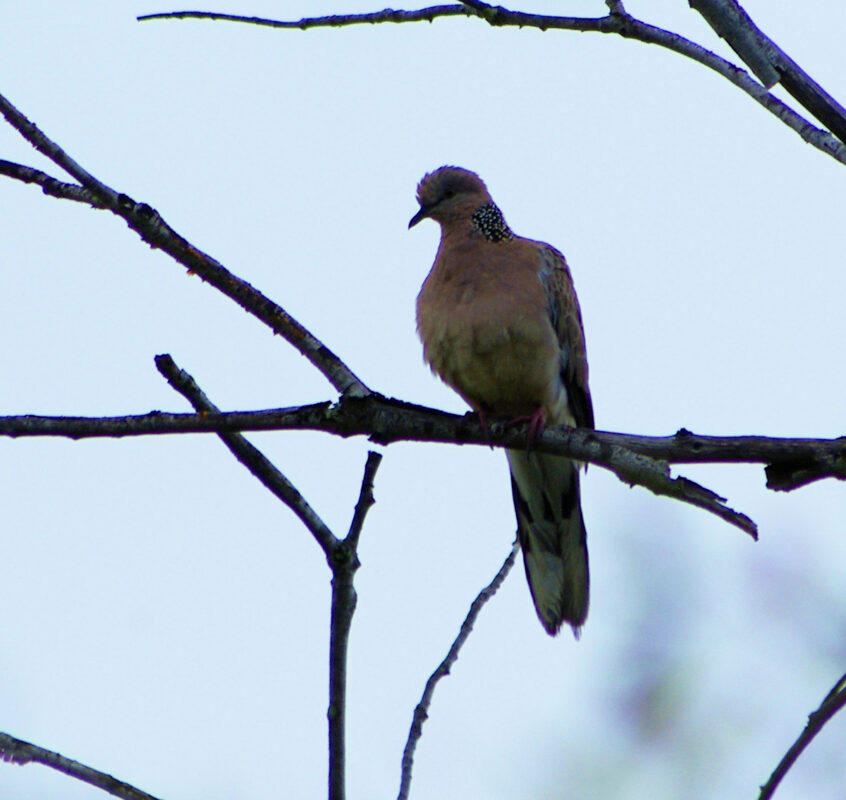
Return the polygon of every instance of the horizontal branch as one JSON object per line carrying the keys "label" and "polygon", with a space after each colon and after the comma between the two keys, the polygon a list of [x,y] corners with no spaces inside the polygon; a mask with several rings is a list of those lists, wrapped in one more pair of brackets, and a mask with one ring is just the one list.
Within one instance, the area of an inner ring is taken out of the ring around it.
{"label": "horizontal branch", "polygon": [[435,18],[453,16],[475,16],[474,12],[459,5],[440,5],[417,10],[407,10],[384,9],[380,11],[356,14],[327,15],[319,17],[307,17],[295,21],[275,20],[267,18],[199,11],[186,11],[166,12],[141,15],[135,18],[139,21],[145,21],[165,19],[194,19],[201,20],[235,22],[275,28],[307,30],[311,28],[332,27],[336,28],[365,24],[416,22],[423,21],[432,22]]}
{"label": "horizontal branch", "polygon": [[49,750],[0,732],[0,759],[16,764],[39,763],[93,786],[97,787],[123,800],[158,800],[155,797],[111,776]]}
{"label": "horizontal branch", "polygon": [[[526,436],[524,428],[492,420],[489,440],[474,414],[458,415],[374,394],[364,398],[345,398],[336,403],[328,401],[302,406],[260,410],[194,414],[153,411],[146,414],[105,417],[19,415],[0,417],[0,437],[121,438],[135,436],[242,431],[314,430],[344,436],[366,435],[379,444],[412,441],[525,447]],[[752,436],[712,436],[695,434],[683,428],[671,436],[647,436],[561,427],[546,429],[536,443],[539,450],[599,463],[602,448],[618,446],[648,457],[675,463],[815,463],[827,459],[833,474],[819,477],[846,477],[841,471],[846,453],[846,436],[831,439]]]}
{"label": "horizontal branch", "polygon": [[[155,411],[148,414],[105,418],[24,416],[0,417],[0,437],[57,436],[72,438],[115,437],[185,433],[215,433],[239,431],[312,430],[343,436],[366,435],[375,443],[386,444],[399,441],[420,441],[522,448],[526,445],[526,429],[494,420],[487,436],[474,414],[460,416],[371,394],[364,398],[343,398],[337,403],[320,403],[306,406],[247,412],[176,414]],[[751,520],[723,505],[723,498],[685,478],[670,478],[669,463],[762,463],[778,470],[782,479],[770,489],[789,489],[826,476],[846,480],[846,436],[835,439],[806,439],[753,436],[729,437],[698,436],[684,429],[669,437],[653,437],[561,427],[545,430],[534,446],[539,450],[563,455],[610,469],[625,482],[705,508],[755,536],[755,529]],[[788,476],[800,474],[806,478],[791,485]]]}
{"label": "horizontal branch", "polygon": [[[563,30],[612,34],[665,48],[691,59],[711,69],[738,87],[795,132],[805,141],[841,163],[846,164],[846,145],[828,131],[815,126],[770,92],[742,68],[683,36],[639,20],[625,11],[622,2],[610,2],[611,13],[602,17],[571,17],[537,14],[515,11],[476,0],[468,0],[459,5],[440,5],[412,11],[390,9],[362,14],[331,15],[290,20],[280,20],[196,11],[183,11],[144,15],[139,20],[174,18],[231,21],[278,28],[303,30],[326,27],[343,27],[362,24],[430,22],[443,17],[463,17],[478,18],[495,27],[535,28],[542,31]],[[841,107],[791,62],[780,62],[782,79],[786,87],[792,79],[794,86],[793,94],[826,124],[834,124],[837,120],[833,110]]]}

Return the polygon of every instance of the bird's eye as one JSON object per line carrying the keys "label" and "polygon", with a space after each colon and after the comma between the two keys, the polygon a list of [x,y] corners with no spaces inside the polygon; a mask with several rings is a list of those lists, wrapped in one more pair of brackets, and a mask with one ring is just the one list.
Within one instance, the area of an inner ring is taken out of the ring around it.
{"label": "bird's eye", "polygon": [[455,194],[455,190],[451,188],[446,190],[444,197],[447,199],[452,198]]}

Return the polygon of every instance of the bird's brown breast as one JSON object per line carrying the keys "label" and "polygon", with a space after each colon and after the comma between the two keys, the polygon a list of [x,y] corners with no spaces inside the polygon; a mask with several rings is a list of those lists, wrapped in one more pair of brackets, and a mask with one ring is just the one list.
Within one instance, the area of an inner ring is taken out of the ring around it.
{"label": "bird's brown breast", "polygon": [[[434,371],[474,408],[514,417],[529,414],[555,401],[556,394],[559,346],[545,307],[544,291],[537,273],[526,275],[525,259],[509,245],[496,244],[483,249],[482,256],[471,261],[442,249],[418,296],[417,311],[418,330],[424,345],[424,357]],[[460,264],[462,269],[446,269],[444,264]]]}

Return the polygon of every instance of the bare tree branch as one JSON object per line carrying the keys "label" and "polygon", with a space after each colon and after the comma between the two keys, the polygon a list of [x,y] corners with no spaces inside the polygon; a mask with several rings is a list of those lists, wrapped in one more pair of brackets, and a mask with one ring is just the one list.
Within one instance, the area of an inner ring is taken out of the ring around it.
{"label": "bare tree branch", "polygon": [[627,13],[622,0],[604,0],[607,6],[612,14],[620,14],[624,15]]}
{"label": "bare tree branch", "polygon": [[110,208],[116,204],[118,196],[115,191],[95,178],[73,159],[56,143],[47,137],[43,132],[4,97],[0,94],[0,111],[12,127],[16,129],[33,147],[74,178],[100,200],[104,207]]}
{"label": "bare tree branch", "polygon": [[45,194],[56,198],[85,203],[97,209],[106,208],[91,191],[77,184],[63,182],[40,170],[4,160],[0,160],[0,174],[23,182],[40,186]]}
{"label": "bare tree branch", "polygon": [[768,90],[779,82],[779,72],[774,68],[772,45],[752,21],[746,12],[736,3],[724,0],[689,0],[690,7],[699,12],[718,35],[725,40]]}
{"label": "bare tree branch", "polygon": [[782,759],[770,777],[766,784],[762,786],[759,796],[759,800],[769,800],[783,778],[804,750],[832,717],[846,705],[846,674],[844,674],[832,688],[817,710],[809,715],[806,727]]}
{"label": "bare tree branch", "polygon": [[[39,151],[78,180],[94,199],[85,201],[110,211],[121,218],[148,244],[165,252],[178,262],[216,288],[288,341],[322,373],[338,392],[350,396],[366,396],[370,391],[341,359],[284,310],[248,283],[234,275],[213,258],[197,249],[172,229],[153,208],[144,203],[137,203],[125,194],[120,194],[94,178],[57,145],[45,135],[4,97],[0,94],[0,111],[14,128]],[[30,169],[30,182],[40,183],[37,170],[6,162],[6,175],[18,168],[18,175],[9,175],[22,181]]]}
{"label": "bare tree branch", "polygon": [[367,513],[374,503],[373,482],[382,458],[381,454],[370,451],[366,462],[358,499],[348,535],[336,545],[329,560],[333,575],[332,580],[329,673],[329,705],[328,709],[329,729],[329,800],[345,800],[345,739],[347,706],[346,695],[349,636],[357,599],[353,581],[355,573],[360,565],[357,555],[358,540]]}
{"label": "bare tree branch", "polygon": [[305,18],[295,21],[285,21],[266,18],[198,11],[184,11],[157,13],[138,16],[137,21],[145,21],[161,19],[191,19],[236,22],[275,28],[307,30],[311,28],[332,27],[344,27],[363,24],[392,23],[431,21],[438,17],[461,16],[474,16],[474,12],[459,5],[440,5],[417,10],[403,10],[385,9],[381,11],[357,14],[347,14]]}
{"label": "bare tree branch", "polygon": [[[242,434],[231,432],[218,432],[219,437],[238,460],[273,494],[288,506],[310,532],[329,558],[339,541],[302,495],[280,470],[273,465],[256,447],[246,440]],[[181,394],[202,414],[219,412],[219,408],[212,403],[188,373],[180,369],[169,355],[159,355],[155,360],[158,370],[175,390]]]}
{"label": "bare tree branch", "polygon": [[608,466],[620,480],[633,486],[640,485],[658,495],[664,495],[696,506],[712,513],[729,523],[738,527],[757,540],[757,526],[749,517],[726,506],[724,497],[684,477],[671,478],[668,463],[613,445],[610,452],[611,459]]}
{"label": "bare tree branch", "polygon": [[700,13],[720,37],[724,39],[757,76],[767,89],[779,82],[805,108],[826,126],[842,141],[846,142],[846,110],[804,71],[774,42],[760,30],[736,0],[689,0],[689,5]]}
{"label": "bare tree branch", "polygon": [[[365,398],[344,398],[334,405],[327,402],[299,407],[250,412],[187,414],[166,414],[161,412],[110,418],[13,416],[0,418],[0,436],[65,436],[73,439],[175,433],[214,433],[255,430],[316,430],[343,436],[365,435],[380,445],[407,440],[467,444],[479,444],[518,448],[525,446],[526,429],[495,421],[486,435],[474,415],[458,416],[372,394]],[[846,480],[846,436],[835,439],[793,439],[749,436],[733,437],[696,436],[683,428],[672,437],[650,437],[561,427],[545,430],[535,445],[539,450],[568,456],[612,470],[621,480],[708,510],[756,537],[756,527],[748,517],[725,506],[721,496],[683,477],[671,478],[669,463],[762,463],[773,467],[780,480],[769,488],[786,490],[826,477]]]}
{"label": "bare tree branch", "polygon": [[[329,766],[328,775],[330,800],[345,800],[345,785],[346,675],[348,642],[356,601],[353,579],[359,565],[357,545],[367,513],[374,502],[373,484],[382,456],[374,451],[369,452],[358,498],[348,535],[342,540],[334,535],[289,480],[256,448],[239,433],[219,432],[219,436],[239,461],[296,514],[324,550],[332,572],[332,588],[330,630],[328,728],[329,746]],[[162,355],[156,358],[157,368],[173,387],[184,396],[202,414],[219,413],[219,409],[211,402],[189,374],[178,368],[170,356]]]}
{"label": "bare tree branch", "polygon": [[157,800],[157,798],[111,776],[49,750],[0,732],[0,759],[16,764],[38,763],[49,767],[109,793],[124,800]]}
{"label": "bare tree branch", "polygon": [[520,544],[515,541],[506,559],[490,583],[483,589],[472,603],[463,623],[445,658],[427,680],[421,699],[414,710],[411,727],[402,757],[401,778],[398,800],[407,800],[412,776],[414,753],[422,732],[423,724],[428,717],[428,713],[438,681],[448,675],[470,633],[482,608],[498,590],[513,567]]}
{"label": "bare tree branch", "polygon": [[333,551],[329,561],[332,571],[332,581],[329,670],[329,702],[327,711],[329,734],[329,763],[328,778],[329,800],[344,800],[346,781],[346,756],[345,741],[347,705],[346,700],[347,655],[350,630],[357,600],[353,582],[354,575],[360,565],[355,549],[343,540]]}
{"label": "bare tree branch", "polygon": [[359,498],[355,508],[346,540],[352,546],[357,547],[360,535],[367,513],[374,503],[373,486],[376,472],[382,460],[382,455],[374,451],[369,451],[362,480]]}
{"label": "bare tree branch", "polygon": [[[846,145],[830,132],[815,126],[770,92],[743,69],[679,34],[646,23],[630,15],[619,0],[606,2],[611,12],[606,16],[594,18],[554,16],[515,11],[475,0],[467,0],[460,5],[434,6],[416,11],[406,11],[390,9],[363,14],[335,15],[287,21],[195,11],[186,11],[146,15],[137,19],[187,18],[232,21],[282,28],[305,30],[320,27],[341,27],[360,24],[395,23],[429,21],[443,17],[478,17],[495,27],[532,27],[542,30],[567,30],[613,34],[662,47],[694,60],[718,73],[746,93],[795,132],[805,141],[841,163],[846,164]],[[838,133],[843,132],[846,121],[842,107],[779,50],[782,57],[777,63],[782,82],[815,116]],[[734,0],[713,0],[717,6]]]}
{"label": "bare tree branch", "polygon": [[[359,495],[348,535],[342,540],[334,535],[293,485],[262,453],[239,433],[221,432],[219,436],[234,455],[266,487],[295,513],[323,549],[332,572],[332,587],[330,621],[328,725],[329,755],[328,783],[330,800],[344,800],[346,784],[345,772],[346,758],[345,740],[347,663],[348,642],[356,601],[353,579],[359,565],[357,545],[367,512],[373,504],[373,483],[382,455],[371,451],[368,455]],[[173,387],[185,396],[200,413],[218,413],[219,409],[211,402],[189,374],[178,368],[170,356],[162,355],[156,358],[157,368]]]}
{"label": "bare tree branch", "polygon": [[[300,430],[320,431],[345,437],[366,435],[379,445],[402,441],[414,441],[518,447],[525,446],[525,428],[492,421],[489,439],[472,413],[462,416],[373,394],[366,398],[343,399],[334,404],[329,401],[303,406],[252,411],[189,414],[154,411],[147,414],[110,417],[73,417],[28,415],[0,416],[0,436],[10,437],[119,438],[131,436],[239,431]],[[776,465],[785,475],[812,470],[817,478],[846,479],[846,436],[831,439],[752,436],[702,436],[683,429],[670,436],[648,436],[550,426],[532,446],[544,452],[556,453],[614,469],[611,448],[619,447],[640,455],[672,463],[758,463]],[[793,487],[776,483],[771,489],[788,489]]]}
{"label": "bare tree branch", "polygon": [[813,459],[798,457],[793,459],[789,458],[766,466],[767,488],[778,491],[789,491],[797,489],[816,481],[830,477],[836,477],[842,480],[846,479],[846,459],[842,456],[820,453]]}
{"label": "bare tree branch", "polygon": [[[382,456],[372,451],[368,455],[359,495],[348,534],[343,540],[336,538],[295,487],[265,456],[239,433],[221,432],[219,436],[239,461],[296,514],[324,550],[333,575],[330,627],[328,730],[329,746],[329,765],[328,776],[330,800],[345,800],[346,678],[348,642],[356,601],[353,579],[359,564],[357,553],[358,541],[368,510],[374,504],[373,484]],[[211,402],[189,374],[178,368],[170,356],[163,355],[156,358],[157,368],[173,387],[185,396],[200,413],[218,413],[219,409]]]}

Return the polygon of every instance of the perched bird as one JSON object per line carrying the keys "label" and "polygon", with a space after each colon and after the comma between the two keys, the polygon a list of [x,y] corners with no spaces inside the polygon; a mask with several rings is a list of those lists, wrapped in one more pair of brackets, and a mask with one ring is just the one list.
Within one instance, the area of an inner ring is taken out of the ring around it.
{"label": "perched bird", "polygon": [[[514,235],[478,174],[448,165],[424,176],[416,189],[420,208],[410,221],[409,229],[427,217],[439,223],[442,232],[436,258],[417,299],[417,326],[429,367],[476,411],[484,427],[489,416],[530,420],[529,445],[546,424],[594,428],[581,314],[566,260],[559,251],[544,243]],[[589,576],[586,537],[579,496],[579,463],[563,457],[526,450],[507,450],[518,529],[530,591],[542,625],[553,636],[566,620],[577,636],[588,612]]]}

